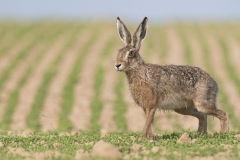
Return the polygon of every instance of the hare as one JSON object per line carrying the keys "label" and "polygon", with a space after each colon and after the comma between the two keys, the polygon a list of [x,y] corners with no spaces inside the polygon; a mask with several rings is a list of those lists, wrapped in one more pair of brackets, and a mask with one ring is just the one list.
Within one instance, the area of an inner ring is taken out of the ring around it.
{"label": "hare", "polygon": [[154,139],[153,127],[154,115],[157,108],[161,110],[172,110],[180,114],[193,116],[199,119],[198,132],[207,133],[207,115],[212,115],[218,118],[220,122],[221,131],[224,132],[228,130],[229,126],[229,121],[227,113],[217,108],[216,99],[218,89],[218,85],[215,81],[209,74],[197,67],[178,65],[160,65],[145,63],[139,53],[142,41],[145,37],[147,32],[147,24],[148,20],[146,16],[138,27],[133,36],[133,44],[131,44],[132,39],[130,33],[124,23],[123,23],[118,16],[117,21],[117,27],[119,36],[126,46],[119,50],[115,63],[115,70],[125,72],[128,82],[131,94],[136,104],[144,110],[146,117],[146,121],[142,133],[142,138],[147,138]]}

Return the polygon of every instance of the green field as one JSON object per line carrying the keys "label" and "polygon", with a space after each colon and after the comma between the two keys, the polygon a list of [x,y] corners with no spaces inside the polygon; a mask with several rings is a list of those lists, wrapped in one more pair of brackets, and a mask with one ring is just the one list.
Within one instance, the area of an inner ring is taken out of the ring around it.
{"label": "green field", "polygon": [[[5,159],[75,159],[99,159],[91,152],[95,143],[101,140],[113,144],[120,153],[122,159],[199,159],[203,158],[214,159],[238,159],[240,155],[240,129],[239,121],[240,105],[240,24],[215,23],[197,24],[165,24],[153,25],[149,22],[148,34],[143,43],[140,53],[146,62],[161,64],[177,64],[197,66],[208,72],[219,84],[218,107],[228,112],[230,120],[230,133],[219,133],[219,122],[217,118],[208,117],[208,135],[200,135],[196,133],[198,122],[194,117],[179,115],[175,113],[158,111],[155,116],[155,121],[154,125],[157,137],[155,141],[143,140],[139,138],[145,119],[143,111],[135,105],[130,95],[124,74],[115,71],[114,62],[118,49],[124,46],[119,37],[114,23],[41,22],[30,23],[10,22],[0,22],[0,140],[0,158]],[[184,143],[176,143],[184,132],[189,134],[191,141]],[[133,26],[129,29],[133,32],[137,26]]]}

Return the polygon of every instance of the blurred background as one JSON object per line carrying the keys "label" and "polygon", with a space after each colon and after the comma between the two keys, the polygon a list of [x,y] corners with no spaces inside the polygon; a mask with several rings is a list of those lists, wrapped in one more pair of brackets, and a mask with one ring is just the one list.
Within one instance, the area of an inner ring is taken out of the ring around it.
{"label": "blurred background", "polygon": [[[142,131],[145,120],[144,114],[141,108],[136,106],[131,97],[124,73],[115,72],[113,65],[117,52],[123,45],[116,31],[116,17],[120,17],[133,34],[138,25],[146,15],[149,20],[148,34],[144,41],[140,51],[143,58],[146,62],[161,64],[176,64],[197,66],[207,71],[219,84],[218,102],[220,108],[229,113],[231,130],[239,130],[240,92],[240,0],[229,1],[223,0],[184,0],[134,1],[123,0],[119,1],[95,1],[31,0],[1,0],[0,7],[0,130],[14,130],[21,131],[25,130],[42,131],[54,130],[59,131],[97,130],[103,133],[111,131]],[[158,110],[155,117],[155,128],[157,132],[189,130],[194,131],[198,129],[198,120],[193,117],[180,115],[173,112],[164,113]],[[208,132],[219,131],[219,121],[209,116]]]}
{"label": "blurred background", "polygon": [[75,20],[99,20],[104,19],[109,20],[114,19],[119,16],[130,21],[138,21],[147,16],[153,22],[192,21],[235,21],[240,19],[240,13],[239,9],[240,3],[238,0],[227,1],[221,0],[197,0],[193,1],[189,0],[182,0],[178,1],[170,0],[151,1],[147,2],[142,0],[138,1],[126,1],[128,0],[114,1],[109,0],[101,1],[80,1],[74,0],[70,1],[58,0],[54,0],[50,1],[46,0],[37,1],[23,0],[19,1],[13,0],[2,0],[0,7],[0,18],[3,19],[30,20],[32,21],[50,19]]}

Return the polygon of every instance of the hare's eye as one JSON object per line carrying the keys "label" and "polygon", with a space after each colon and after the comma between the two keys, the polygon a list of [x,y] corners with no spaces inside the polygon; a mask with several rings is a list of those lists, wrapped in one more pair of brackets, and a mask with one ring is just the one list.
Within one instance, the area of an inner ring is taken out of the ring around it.
{"label": "hare's eye", "polygon": [[130,51],[128,55],[129,57],[133,57],[134,56],[134,52],[132,51]]}

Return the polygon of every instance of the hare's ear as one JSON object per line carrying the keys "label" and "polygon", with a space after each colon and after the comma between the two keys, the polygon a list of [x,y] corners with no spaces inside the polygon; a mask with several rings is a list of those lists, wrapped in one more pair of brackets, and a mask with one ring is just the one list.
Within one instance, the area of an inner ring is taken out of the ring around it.
{"label": "hare's ear", "polygon": [[147,33],[147,24],[148,20],[147,17],[145,17],[138,27],[135,33],[134,32],[133,41],[133,46],[137,49],[135,50],[139,50],[141,46],[141,42],[145,37]]}
{"label": "hare's ear", "polygon": [[124,24],[120,19],[121,18],[117,17],[117,27],[119,35],[121,39],[127,47],[128,44],[131,44],[131,35],[127,28]]}

